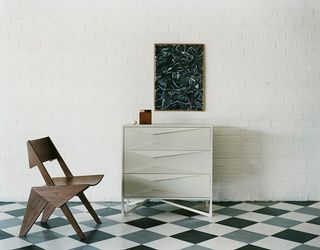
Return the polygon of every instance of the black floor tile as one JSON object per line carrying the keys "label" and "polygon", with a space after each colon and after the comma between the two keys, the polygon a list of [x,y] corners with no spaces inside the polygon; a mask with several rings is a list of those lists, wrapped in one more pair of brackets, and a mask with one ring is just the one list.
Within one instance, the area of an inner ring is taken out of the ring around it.
{"label": "black floor tile", "polygon": [[274,217],[270,219],[263,222],[261,223],[268,224],[280,227],[286,228],[290,228],[301,223],[301,222],[284,218],[280,217]]}
{"label": "black floor tile", "polygon": [[317,235],[294,230],[290,229],[288,229],[273,235],[271,236],[275,237],[292,241],[300,243],[304,243],[315,238],[319,236]]}
{"label": "black floor tile", "polygon": [[64,226],[70,224],[69,221],[63,218],[59,217],[55,218],[53,218],[48,220],[47,223],[37,222],[35,224],[48,229],[57,227]]}
{"label": "black floor tile", "polygon": [[269,215],[274,216],[278,216],[289,212],[289,211],[281,209],[272,208],[268,207],[264,207],[266,208],[262,208],[254,211],[253,212]]}
{"label": "black floor tile", "polygon": [[296,212],[306,214],[316,216],[320,216],[320,209],[315,208],[311,207],[304,207],[302,208],[301,208],[297,210],[294,211]]}
{"label": "black floor tile", "polygon": [[302,244],[292,249],[293,250],[319,250],[320,248],[320,247],[315,247],[310,245]]}
{"label": "black floor tile", "polygon": [[205,202],[201,201],[197,201],[185,200],[170,200],[173,202],[179,205],[190,207],[203,204]]}
{"label": "black floor tile", "polygon": [[5,205],[7,205],[15,203],[16,202],[0,202],[0,206]]}
{"label": "black floor tile", "polygon": [[15,217],[19,217],[24,215],[25,214],[25,210],[27,209],[23,208],[21,209],[13,210],[5,212],[6,213]]}
{"label": "black floor tile", "polygon": [[0,231],[0,240],[6,239],[7,238],[14,237],[14,236],[8,233],[1,230]]}
{"label": "black floor tile", "polygon": [[220,214],[226,215],[229,216],[237,216],[248,212],[243,210],[227,207],[225,208],[223,208],[215,211],[215,213]]}
{"label": "black floor tile", "polygon": [[20,226],[22,224],[22,220],[18,218],[12,218],[8,219],[5,219],[0,221],[0,229],[3,229],[16,226]]}
{"label": "black floor tile", "polygon": [[90,245],[86,245],[82,246],[70,249],[71,250],[101,250],[98,248],[94,247]]}
{"label": "black floor tile", "polygon": [[174,210],[170,212],[185,216],[191,217],[197,215],[198,215],[198,214],[188,210],[184,209],[176,209],[178,210]]}
{"label": "black floor tile", "polygon": [[39,247],[35,245],[30,245],[25,247],[19,248],[14,249],[16,250],[44,250],[44,249]]}
{"label": "black floor tile", "polygon": [[139,244],[145,244],[153,241],[158,240],[165,237],[166,236],[157,233],[146,230],[142,230],[127,234],[126,234],[120,237],[135,242]]}
{"label": "black floor tile", "polygon": [[253,232],[240,229],[240,230],[235,231],[228,233],[222,236],[225,238],[250,244],[266,237],[268,236],[258,233]]}
{"label": "black floor tile", "polygon": [[28,233],[23,239],[33,244],[36,244],[60,238],[62,238],[65,236],[56,232],[49,230],[44,229],[44,230],[32,233]]}
{"label": "black floor tile", "polygon": [[156,226],[163,224],[165,224],[165,222],[149,218],[143,218],[139,219],[126,222],[126,224],[128,224],[137,227],[145,229]]}
{"label": "black floor tile", "polygon": [[89,219],[88,221],[84,221],[79,224],[85,225],[94,229],[103,228],[109,226],[115,225],[120,223],[120,222],[110,219],[106,217],[100,217],[101,224],[97,224],[94,219]]}
{"label": "black floor tile", "polygon": [[275,204],[280,203],[276,201],[246,201],[246,203],[251,204],[262,206],[266,206],[265,207],[274,205]]}
{"label": "black floor tile", "polygon": [[[94,230],[92,231],[84,232],[84,234],[86,238],[85,240],[80,240],[85,243],[90,244],[100,241],[108,239],[115,237],[115,236],[98,230]],[[69,237],[74,239],[79,240],[79,236],[77,234],[73,234],[75,235],[69,236]]]}
{"label": "black floor tile", "polygon": [[172,222],[170,223],[175,224],[186,228],[193,229],[210,224],[210,222],[201,220],[194,218],[191,217]]}
{"label": "black floor tile", "polygon": [[163,213],[163,211],[149,207],[141,207],[143,208],[136,209],[134,212],[139,215],[144,216],[151,216],[156,215],[162,213]]}
{"label": "black floor tile", "polygon": [[188,247],[181,249],[184,250],[213,250],[210,248],[204,247],[199,245],[193,244],[195,245],[192,245]]}
{"label": "black floor tile", "polygon": [[67,202],[68,207],[70,208],[76,206],[83,205],[83,203],[81,202]]}
{"label": "black floor tile", "polygon": [[149,207],[157,206],[163,204],[165,203],[158,201],[160,202],[156,202],[150,201],[146,203],[142,206]]}
{"label": "black floor tile", "polygon": [[195,244],[217,237],[218,236],[214,235],[198,231],[194,230],[190,230],[177,234],[171,236],[171,237],[185,241]]}
{"label": "black floor tile", "polygon": [[315,218],[307,222],[310,223],[320,225],[320,217],[316,217],[318,218]]}
{"label": "black floor tile", "polygon": [[268,250],[268,249],[252,245],[248,245],[244,246],[236,249],[239,250]]}
{"label": "black floor tile", "polygon": [[231,218],[217,222],[219,224],[225,225],[227,226],[239,228],[242,228],[258,223],[253,221],[237,218]]}
{"label": "black floor tile", "polygon": [[108,216],[121,213],[121,210],[108,207],[109,208],[106,208],[95,210],[98,216]]}
{"label": "black floor tile", "polygon": [[316,203],[318,201],[285,201],[283,202],[295,205],[305,206],[309,206]]}
{"label": "black floor tile", "polygon": [[141,245],[137,246],[130,248],[125,249],[127,250],[154,250],[156,249],[147,246]]}
{"label": "black floor tile", "polygon": [[228,201],[230,202],[212,202],[212,204],[220,206],[228,207],[236,205],[241,203],[243,202],[234,202]]}

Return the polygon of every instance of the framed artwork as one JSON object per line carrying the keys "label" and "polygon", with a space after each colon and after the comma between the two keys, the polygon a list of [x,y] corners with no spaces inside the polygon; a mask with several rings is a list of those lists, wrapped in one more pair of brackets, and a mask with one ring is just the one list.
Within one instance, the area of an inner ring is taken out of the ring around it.
{"label": "framed artwork", "polygon": [[155,106],[155,110],[160,111],[204,111],[204,44],[155,44],[155,94],[154,98]]}

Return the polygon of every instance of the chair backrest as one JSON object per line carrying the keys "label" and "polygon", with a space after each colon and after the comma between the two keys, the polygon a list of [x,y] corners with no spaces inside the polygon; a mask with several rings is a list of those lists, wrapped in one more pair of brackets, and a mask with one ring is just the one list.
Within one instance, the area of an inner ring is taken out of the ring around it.
{"label": "chair backrest", "polygon": [[51,137],[47,137],[34,140],[28,140],[27,144],[29,163],[29,167],[32,168],[38,166],[39,169],[47,185],[55,185],[50,175],[46,169],[43,163],[47,161],[57,160],[64,173],[66,177],[73,177],[69,169],[56,148],[50,138]]}

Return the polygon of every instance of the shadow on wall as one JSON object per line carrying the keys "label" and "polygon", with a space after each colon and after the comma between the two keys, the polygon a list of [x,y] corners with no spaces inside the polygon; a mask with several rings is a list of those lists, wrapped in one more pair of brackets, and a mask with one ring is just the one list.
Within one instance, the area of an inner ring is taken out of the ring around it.
{"label": "shadow on wall", "polygon": [[274,183],[278,182],[268,170],[269,158],[269,152],[273,150],[272,136],[264,135],[260,130],[250,130],[246,128],[222,127],[215,127],[213,137],[213,173],[214,177],[213,184],[213,200],[222,201],[233,200],[231,201],[246,200],[271,200]]}

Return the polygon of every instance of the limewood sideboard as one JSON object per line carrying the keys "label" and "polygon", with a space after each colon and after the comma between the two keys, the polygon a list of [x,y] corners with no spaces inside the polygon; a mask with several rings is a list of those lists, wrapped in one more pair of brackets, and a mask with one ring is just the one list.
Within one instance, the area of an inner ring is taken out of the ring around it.
{"label": "limewood sideboard", "polygon": [[[212,216],[212,190],[213,170],[212,163],[213,157],[212,153],[213,143],[213,129],[211,125],[187,124],[156,124],[152,125],[127,125],[123,127],[123,164],[122,187],[122,209],[125,214],[136,208],[143,203],[143,202],[130,207],[130,199],[140,199],[147,201],[150,199],[159,199],[162,201],[203,215]],[[182,200],[202,200],[207,201],[208,209],[205,211],[182,205],[176,203],[171,200]]]}

